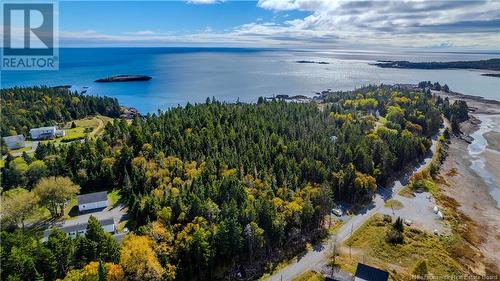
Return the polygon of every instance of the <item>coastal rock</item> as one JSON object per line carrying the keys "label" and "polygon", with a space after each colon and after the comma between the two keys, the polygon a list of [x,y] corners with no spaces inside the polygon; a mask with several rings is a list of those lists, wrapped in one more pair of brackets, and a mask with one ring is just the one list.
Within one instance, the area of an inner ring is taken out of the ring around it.
{"label": "coastal rock", "polygon": [[114,76],[98,79],[94,81],[100,83],[105,82],[124,82],[143,81],[147,81],[152,79],[152,77],[144,75],[118,75]]}
{"label": "coastal rock", "polygon": [[69,89],[73,86],[69,85],[60,85],[56,86],[50,87],[55,90],[65,91],[69,91]]}
{"label": "coastal rock", "polygon": [[122,113],[120,117],[123,118],[131,120],[135,118],[137,116],[141,116],[137,108],[131,107],[121,106],[121,109]]}

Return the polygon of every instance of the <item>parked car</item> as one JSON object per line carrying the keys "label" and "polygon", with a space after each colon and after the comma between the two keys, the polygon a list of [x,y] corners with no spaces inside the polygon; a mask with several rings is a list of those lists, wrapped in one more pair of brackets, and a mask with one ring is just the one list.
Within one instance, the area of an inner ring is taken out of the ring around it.
{"label": "parked car", "polygon": [[343,213],[341,209],[337,208],[333,208],[331,211],[331,213],[339,217],[343,215]]}

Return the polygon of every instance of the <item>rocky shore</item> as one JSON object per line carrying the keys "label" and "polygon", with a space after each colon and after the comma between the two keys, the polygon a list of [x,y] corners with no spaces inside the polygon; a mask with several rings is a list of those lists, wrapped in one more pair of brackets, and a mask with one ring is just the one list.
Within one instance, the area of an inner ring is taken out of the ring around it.
{"label": "rocky shore", "polygon": [[120,117],[123,118],[130,120],[132,120],[136,117],[140,117],[141,115],[137,109],[133,107],[120,106],[122,113]]}
{"label": "rocky shore", "polygon": [[[500,147],[498,139],[500,135],[500,102],[479,97],[465,95],[457,93],[451,93],[437,92],[440,96],[447,97],[452,101],[458,99],[466,101],[470,109],[470,119],[461,124],[462,135],[452,138],[447,150],[447,157],[441,167],[441,177],[443,181],[440,185],[443,194],[460,215],[461,220],[459,227],[464,229],[465,239],[470,245],[469,251],[462,251],[464,263],[468,265],[474,272],[484,276],[490,274],[500,274],[500,220],[500,211],[495,193],[499,191],[500,185]],[[471,153],[472,147],[479,145],[481,149],[479,152]],[[484,137],[486,143],[479,143],[475,138]]]}

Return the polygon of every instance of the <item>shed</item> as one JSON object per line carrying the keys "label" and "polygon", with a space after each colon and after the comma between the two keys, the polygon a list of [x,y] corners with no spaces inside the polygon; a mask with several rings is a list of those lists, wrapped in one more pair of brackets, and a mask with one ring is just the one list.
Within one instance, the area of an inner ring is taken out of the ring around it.
{"label": "shed", "polygon": [[86,194],[81,195],[77,196],[78,206],[78,208],[80,212],[98,209],[102,209],[107,207],[108,205],[107,193],[108,192],[104,191],[102,192],[98,192]]}
{"label": "shed", "polygon": [[6,145],[9,149],[17,149],[25,147],[25,137],[22,135],[14,135],[16,136],[12,136],[4,137],[2,138]]}
{"label": "shed", "polygon": [[387,281],[389,277],[389,273],[386,271],[376,268],[367,265],[362,263],[358,263],[356,271],[354,280],[357,281]]}

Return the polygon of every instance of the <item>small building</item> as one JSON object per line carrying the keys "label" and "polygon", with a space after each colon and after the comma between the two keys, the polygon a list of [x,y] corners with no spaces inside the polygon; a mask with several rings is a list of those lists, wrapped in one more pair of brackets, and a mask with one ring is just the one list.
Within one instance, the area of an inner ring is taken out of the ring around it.
{"label": "small building", "polygon": [[22,135],[14,135],[16,136],[12,136],[4,137],[2,138],[4,142],[9,149],[17,149],[25,147],[25,137]]}
{"label": "small building", "polygon": [[[68,235],[69,237],[74,238],[78,235],[84,236],[86,235],[87,227],[88,223],[86,222],[62,227],[61,226],[60,230]],[[102,227],[105,232],[111,233],[115,233],[116,231],[116,227],[114,223],[114,219],[110,217],[105,219],[98,220]],[[47,229],[44,233],[44,241],[47,241],[52,229]]]}
{"label": "small building", "polygon": [[77,196],[78,206],[79,211],[82,212],[99,209],[103,209],[107,207],[108,205],[107,193],[108,192],[104,191],[102,192],[98,192],[86,194],[81,195]]}
{"label": "small building", "polygon": [[54,126],[50,126],[52,127],[43,127],[30,129],[30,133],[31,139],[35,140],[52,139],[56,138],[57,137],[61,137],[65,136],[65,131],[63,130],[59,130]]}
{"label": "small building", "polygon": [[354,278],[355,281],[387,281],[389,277],[389,273],[386,271],[373,267],[367,265],[362,263],[358,263],[356,271]]}

